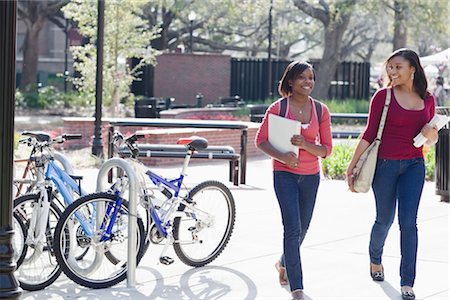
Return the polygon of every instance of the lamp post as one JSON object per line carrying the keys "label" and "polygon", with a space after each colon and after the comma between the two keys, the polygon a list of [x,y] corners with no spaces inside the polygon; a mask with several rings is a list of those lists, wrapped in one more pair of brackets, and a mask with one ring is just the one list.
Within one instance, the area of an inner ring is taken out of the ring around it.
{"label": "lamp post", "polygon": [[103,73],[103,55],[104,33],[104,20],[105,0],[98,0],[98,16],[97,23],[98,21],[97,36],[97,55],[96,78],[96,93],[95,95],[96,99],[95,120],[94,137],[92,147],[92,154],[100,158],[104,156],[103,152],[102,133],[101,129],[102,105],[103,78],[102,71]]}
{"label": "lamp post", "polygon": [[268,83],[268,97],[272,99],[272,61],[271,57],[272,41],[272,18],[273,0],[271,0],[270,3],[269,11],[268,28]]}
{"label": "lamp post", "polygon": [[68,53],[69,35],[69,21],[70,20],[66,19],[65,30],[65,45],[64,60],[65,58],[64,65],[64,93],[67,93],[67,80],[69,72],[68,71]]}
{"label": "lamp post", "polygon": [[13,158],[14,122],[15,83],[16,39],[16,28],[17,0],[12,1],[0,1],[0,45],[0,91],[0,132],[2,139],[0,145],[0,299],[19,299],[22,291],[17,280],[14,275],[16,264],[14,258],[13,240],[14,234],[13,226],[12,201],[13,195],[12,191],[13,171],[12,172]]}
{"label": "lamp post", "polygon": [[189,47],[189,53],[193,53],[193,23],[196,18],[196,13],[193,11],[191,11],[188,16],[189,22],[190,22],[190,26],[189,31],[190,29]]}

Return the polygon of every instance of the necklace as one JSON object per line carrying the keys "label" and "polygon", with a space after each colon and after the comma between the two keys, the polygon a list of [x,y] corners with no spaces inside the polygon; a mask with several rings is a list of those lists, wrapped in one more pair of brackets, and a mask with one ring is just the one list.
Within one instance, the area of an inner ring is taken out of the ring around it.
{"label": "necklace", "polygon": [[304,104],[299,107],[301,108],[298,108],[298,112],[300,115],[303,114],[304,110],[304,107],[305,109],[308,103],[307,101],[305,104],[304,102]]}

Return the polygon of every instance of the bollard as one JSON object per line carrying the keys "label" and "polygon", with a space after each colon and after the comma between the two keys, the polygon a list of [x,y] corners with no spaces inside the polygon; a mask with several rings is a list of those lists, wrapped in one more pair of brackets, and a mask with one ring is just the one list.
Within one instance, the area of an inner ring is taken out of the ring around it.
{"label": "bollard", "polygon": [[102,164],[97,177],[97,192],[105,191],[107,187],[102,183],[107,182],[107,178],[109,170],[116,167],[120,168],[124,170],[129,180],[129,211],[128,243],[128,259],[127,282],[127,288],[135,287],[136,280],[135,276],[136,270],[136,250],[135,248],[137,239],[136,235],[137,221],[137,198],[136,175],[134,170],[124,159],[118,158],[111,158]]}

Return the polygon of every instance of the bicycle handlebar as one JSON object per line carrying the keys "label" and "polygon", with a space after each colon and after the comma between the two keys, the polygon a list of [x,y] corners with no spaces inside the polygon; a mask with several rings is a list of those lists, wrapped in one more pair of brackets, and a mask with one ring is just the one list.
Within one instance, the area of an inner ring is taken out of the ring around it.
{"label": "bicycle handlebar", "polygon": [[52,139],[50,137],[47,133],[41,132],[33,132],[25,131],[21,134],[29,137],[19,140],[19,143],[26,144],[30,147],[48,147],[54,144],[60,144],[66,142],[64,141],[81,139],[83,135],[79,134],[63,134]]}

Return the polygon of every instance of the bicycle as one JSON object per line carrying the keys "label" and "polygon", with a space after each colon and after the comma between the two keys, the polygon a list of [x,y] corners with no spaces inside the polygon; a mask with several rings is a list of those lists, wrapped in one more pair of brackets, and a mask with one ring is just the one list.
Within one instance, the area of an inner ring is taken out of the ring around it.
{"label": "bicycle", "polygon": [[[144,135],[136,133],[127,138],[116,132],[113,139],[115,143],[122,140],[132,154],[127,160],[136,171],[139,184],[139,202],[145,209],[149,217],[144,228],[142,218],[138,215],[137,264],[147,250],[149,243],[160,244],[165,240],[164,246],[159,258],[160,263],[167,265],[173,263],[173,259],[165,255],[169,246],[173,246],[176,254],[183,263],[195,267],[201,267],[215,260],[225,248],[231,236],[235,222],[235,206],[234,199],[229,189],[221,182],[210,180],[201,183],[186,192],[184,196],[179,195],[183,187],[183,182],[190,159],[194,151],[207,148],[208,143],[206,139],[198,137],[181,139],[176,143],[185,145],[187,149],[186,156],[179,177],[172,179],[167,179],[149,170],[137,159],[139,150],[135,142]],[[110,191],[83,196],[67,207],[63,213],[55,229],[55,254],[63,272],[77,284],[94,289],[113,286],[126,278],[127,266],[126,259],[127,221],[128,203],[122,196],[129,179],[125,176],[119,176]],[[94,255],[88,260],[76,261],[72,252],[73,245],[81,242],[86,247],[95,248]],[[104,255],[114,246],[121,244],[121,259]],[[87,229],[88,225],[93,226],[88,230],[80,232],[75,235],[71,229],[74,225]],[[157,189],[161,192],[158,197],[152,189]],[[163,199],[158,198],[163,195]]]}
{"label": "bicycle", "polygon": [[[18,142],[32,147],[27,168],[34,170],[36,178],[32,185],[32,193],[26,194],[15,199],[13,206],[13,224],[16,234],[14,241],[15,258],[17,267],[15,275],[23,289],[31,291],[43,289],[55,281],[61,272],[53,253],[53,234],[55,226],[65,207],[74,201],[74,196],[87,194],[81,188],[80,184],[82,177],[70,175],[55,162],[52,144],[63,143],[67,140],[81,139],[81,135],[75,134],[65,134],[52,139],[46,132],[24,132],[21,134],[28,137]],[[72,168],[66,164],[65,168]]]}
{"label": "bicycle", "polygon": [[[29,158],[33,157],[34,153],[32,152],[28,158],[24,159],[14,159],[13,169],[14,179],[13,181],[14,185],[14,199],[22,195],[32,193],[34,188],[36,187],[36,170],[34,162]],[[73,174],[73,167],[64,155],[58,151],[54,151],[52,155],[55,161],[59,163],[64,170],[69,174]],[[15,175],[17,172],[16,164],[22,164],[22,163],[26,163],[26,164],[21,173],[21,178],[16,178]]]}

